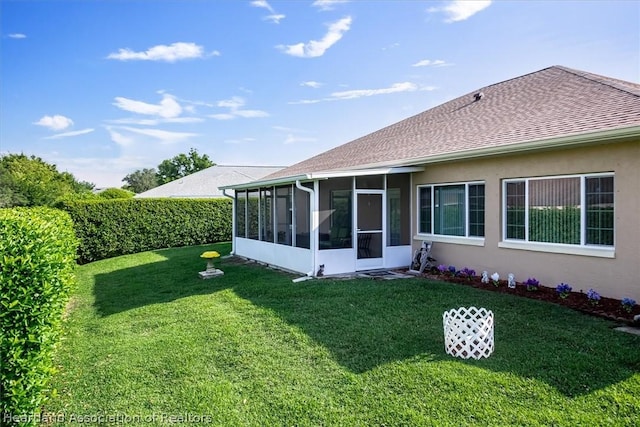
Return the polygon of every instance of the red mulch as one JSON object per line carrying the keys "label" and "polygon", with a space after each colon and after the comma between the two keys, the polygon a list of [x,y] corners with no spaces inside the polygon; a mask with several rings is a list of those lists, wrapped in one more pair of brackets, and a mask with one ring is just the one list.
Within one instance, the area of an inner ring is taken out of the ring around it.
{"label": "red mulch", "polygon": [[469,279],[458,277],[452,277],[447,274],[440,274],[436,271],[426,272],[422,274],[423,277],[437,280],[442,280],[466,285],[490,291],[517,295],[523,297],[545,301],[565,306],[584,313],[628,324],[633,324],[634,316],[640,315],[640,305],[636,304],[632,309],[631,312],[627,312],[623,307],[620,300],[602,296],[597,304],[592,304],[588,299],[585,293],[578,291],[572,291],[567,298],[561,298],[556,291],[555,287],[548,287],[540,285],[538,291],[530,291],[521,283],[517,283],[515,290],[507,287],[507,281],[501,279],[497,287],[491,282],[488,284],[481,283],[480,277],[473,277]]}

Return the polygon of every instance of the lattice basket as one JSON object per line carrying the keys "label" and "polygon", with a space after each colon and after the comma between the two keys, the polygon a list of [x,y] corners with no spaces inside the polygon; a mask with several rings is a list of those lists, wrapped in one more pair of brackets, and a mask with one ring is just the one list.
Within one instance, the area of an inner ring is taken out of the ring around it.
{"label": "lattice basket", "polygon": [[463,307],[446,311],[443,315],[443,321],[445,344],[445,350],[447,354],[465,359],[479,359],[490,356],[494,349],[494,319],[493,312],[484,308],[478,308],[473,307]]}

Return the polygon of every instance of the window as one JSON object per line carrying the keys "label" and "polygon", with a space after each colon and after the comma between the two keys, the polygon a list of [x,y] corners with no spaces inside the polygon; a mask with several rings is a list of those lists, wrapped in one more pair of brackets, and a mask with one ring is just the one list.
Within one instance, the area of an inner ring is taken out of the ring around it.
{"label": "window", "polygon": [[467,183],[440,185],[418,186],[419,217],[419,233],[450,236],[471,237],[484,237],[484,183]]}
{"label": "window", "polygon": [[276,243],[292,246],[292,237],[291,233],[292,229],[292,193],[291,186],[283,186],[281,187],[276,187],[276,198],[275,202],[276,212],[276,237],[277,235]]}
{"label": "window", "polygon": [[474,236],[484,236],[485,234],[484,226],[485,208],[485,189],[484,184],[469,184],[468,189],[469,211],[468,209],[469,217],[468,223],[469,225],[469,235]]}
{"label": "window", "polygon": [[336,178],[336,179],[320,181],[319,186],[319,209],[320,213],[319,236],[319,249],[328,249],[352,248],[353,200],[353,178]]}
{"label": "window", "polygon": [[248,228],[247,233],[247,237],[250,239],[259,240],[259,190],[249,190],[247,193],[247,224]]}
{"label": "window", "polygon": [[260,240],[265,241],[272,242],[274,241],[273,228],[273,195],[272,188],[264,188],[260,190]]}
{"label": "window", "polygon": [[410,245],[410,180],[409,174],[393,174],[387,176],[387,245],[391,246]]}
{"label": "window", "polygon": [[503,207],[504,211],[504,239],[571,245],[589,245],[614,246],[614,176],[610,174],[598,174],[596,175],[584,175],[521,179],[504,181]]}
{"label": "window", "polygon": [[242,190],[236,192],[236,236],[239,237],[245,238],[246,236],[246,191]]}

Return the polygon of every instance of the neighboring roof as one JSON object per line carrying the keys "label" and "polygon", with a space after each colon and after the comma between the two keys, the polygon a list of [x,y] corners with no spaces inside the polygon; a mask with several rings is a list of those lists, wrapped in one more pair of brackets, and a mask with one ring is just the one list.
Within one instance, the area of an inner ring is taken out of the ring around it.
{"label": "neighboring roof", "polygon": [[[481,152],[497,154],[520,149],[538,141],[556,140],[559,145],[575,140],[575,136],[630,128],[635,135],[640,135],[640,84],[619,80],[559,66],[553,66],[536,72],[482,88],[284,169],[265,177],[263,181],[274,181],[288,177],[310,176],[315,172],[340,171],[387,166],[405,166],[443,159],[471,157]],[[477,101],[476,94],[483,94]]]}
{"label": "neighboring roof", "polygon": [[135,198],[168,198],[172,197],[181,198],[201,198],[224,197],[223,192],[218,187],[244,183],[260,179],[266,176],[284,168],[284,166],[232,166],[216,165],[187,176],[157,187],[136,195]]}

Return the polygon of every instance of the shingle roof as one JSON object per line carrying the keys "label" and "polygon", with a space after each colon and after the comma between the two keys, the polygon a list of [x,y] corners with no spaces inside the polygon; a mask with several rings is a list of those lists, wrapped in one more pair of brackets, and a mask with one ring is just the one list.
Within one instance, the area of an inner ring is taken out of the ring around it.
{"label": "shingle roof", "polygon": [[[470,150],[515,146],[526,142],[628,127],[640,126],[640,84],[615,79],[559,66],[553,66],[539,71],[482,88],[296,164],[267,176],[265,180],[323,171],[356,169],[365,165],[388,164],[395,161],[405,163],[413,159],[421,159]],[[478,101],[473,96],[478,93],[484,94]]]}
{"label": "shingle roof", "polygon": [[136,195],[135,198],[166,198],[170,197],[191,198],[201,198],[224,197],[223,192],[218,187],[230,185],[240,184],[260,179],[285,167],[281,166],[230,166],[216,165]]}

